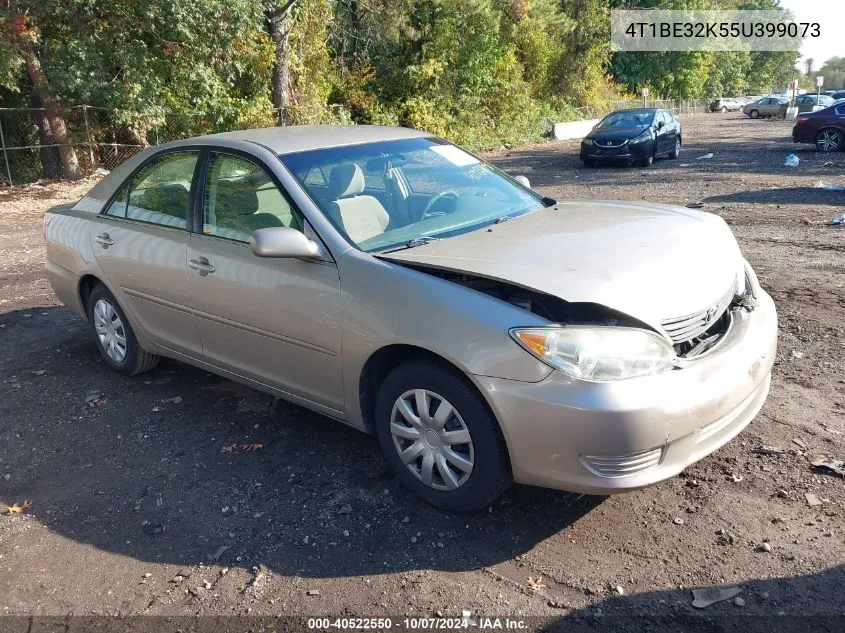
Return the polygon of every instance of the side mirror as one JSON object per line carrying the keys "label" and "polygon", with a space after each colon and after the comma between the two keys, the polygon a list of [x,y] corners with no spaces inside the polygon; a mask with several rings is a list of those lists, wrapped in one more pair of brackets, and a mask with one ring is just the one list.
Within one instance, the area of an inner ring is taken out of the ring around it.
{"label": "side mirror", "polygon": [[657,124],[657,129],[659,130],[663,128],[665,124],[664,121],[659,121]]}
{"label": "side mirror", "polygon": [[522,175],[518,175],[514,177],[514,180],[522,185],[526,188],[530,189],[531,185],[529,180],[526,176]]}
{"label": "side mirror", "polygon": [[301,232],[295,229],[283,227],[271,227],[256,230],[251,234],[250,245],[251,250],[257,257],[282,258],[298,258],[313,259],[320,258],[323,254],[321,246],[308,238]]}

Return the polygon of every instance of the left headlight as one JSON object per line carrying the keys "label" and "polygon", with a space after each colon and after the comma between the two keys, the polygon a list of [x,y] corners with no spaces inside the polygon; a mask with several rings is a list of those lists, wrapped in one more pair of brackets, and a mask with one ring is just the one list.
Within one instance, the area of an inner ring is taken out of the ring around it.
{"label": "left headlight", "polygon": [[629,140],[629,144],[636,144],[651,140],[655,137],[653,135],[651,130],[647,130],[638,136],[634,138]]}
{"label": "left headlight", "polygon": [[610,326],[563,326],[565,327],[515,328],[510,331],[512,338],[531,354],[546,363],[576,378],[591,381],[611,381],[659,373],[673,368],[676,358],[674,350],[667,341],[655,333],[640,329]]}

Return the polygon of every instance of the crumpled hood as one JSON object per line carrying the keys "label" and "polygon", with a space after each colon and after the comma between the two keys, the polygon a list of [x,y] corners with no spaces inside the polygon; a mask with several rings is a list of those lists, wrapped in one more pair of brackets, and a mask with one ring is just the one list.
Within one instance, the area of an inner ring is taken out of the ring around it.
{"label": "crumpled hood", "polygon": [[618,310],[661,330],[660,322],[706,310],[723,296],[743,273],[743,260],[736,241],[726,223],[713,214],[667,205],[586,200],[563,202],[553,207],[470,233],[387,254],[378,254],[379,258],[467,273],[508,282],[558,297],[570,302],[594,302]]}

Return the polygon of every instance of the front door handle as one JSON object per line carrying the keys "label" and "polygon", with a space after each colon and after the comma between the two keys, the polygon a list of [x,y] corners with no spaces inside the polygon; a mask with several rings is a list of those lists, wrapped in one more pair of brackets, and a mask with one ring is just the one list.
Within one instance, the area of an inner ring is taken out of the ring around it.
{"label": "front door handle", "polygon": [[194,269],[197,270],[200,275],[204,275],[212,273],[216,270],[214,266],[204,257],[197,258],[199,259],[189,261],[189,266]]}
{"label": "front door handle", "polygon": [[94,238],[96,242],[97,242],[105,248],[109,246],[114,244],[114,242],[110,237],[108,233],[104,232]]}

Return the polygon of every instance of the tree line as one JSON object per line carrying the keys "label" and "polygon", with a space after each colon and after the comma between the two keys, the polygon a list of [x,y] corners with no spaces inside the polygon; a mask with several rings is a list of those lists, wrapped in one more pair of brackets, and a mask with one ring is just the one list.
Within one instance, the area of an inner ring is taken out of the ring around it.
{"label": "tree line", "polygon": [[609,44],[610,8],[777,8],[779,0],[64,0],[0,0],[0,100],[2,106],[39,108],[37,125],[41,140],[55,143],[66,176],[80,172],[76,155],[66,143],[65,106],[82,103],[118,109],[123,136],[140,145],[148,145],[150,128],[168,111],[198,112],[212,130],[266,125],[337,122],[401,125],[422,128],[478,149],[537,137],[543,118],[573,118],[581,106],[601,106],[649,87],[655,96],[681,99],[766,92],[791,80],[797,53],[612,53]]}

